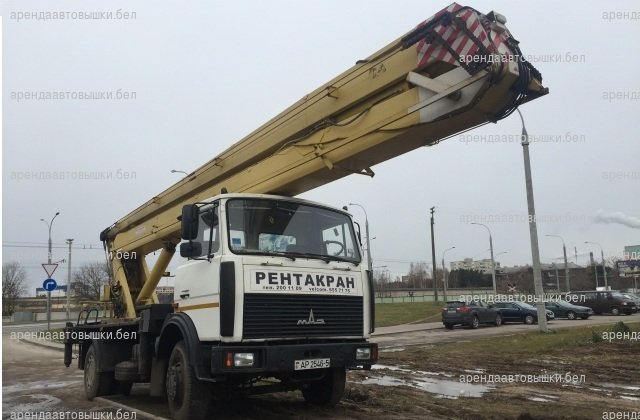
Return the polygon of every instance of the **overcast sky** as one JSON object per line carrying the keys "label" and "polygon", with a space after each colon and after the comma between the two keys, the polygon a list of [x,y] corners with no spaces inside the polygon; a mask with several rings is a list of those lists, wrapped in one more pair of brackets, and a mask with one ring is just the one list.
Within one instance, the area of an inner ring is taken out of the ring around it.
{"label": "overcast sky", "polygon": [[[449,2],[355,0],[289,1],[20,1],[3,2],[3,166],[2,219],[3,261],[20,261],[28,270],[30,291],[45,278],[40,264],[46,261],[47,226],[39,220],[60,212],[53,225],[54,261],[67,257],[65,238],[74,238],[73,264],[103,260],[99,232],[181,178],[170,169],[190,172],[305,95],[447,6]],[[561,261],[562,243],[544,234],[563,235],[572,258],[576,246],[580,265],[587,262],[589,250],[600,256],[599,247],[583,244],[587,240],[601,243],[606,257],[622,257],[623,247],[640,243],[640,144],[638,134],[640,111],[640,60],[633,43],[640,39],[640,20],[631,20],[629,12],[637,13],[637,1],[577,2],[477,0],[467,4],[486,14],[493,9],[507,16],[507,26],[541,73],[550,94],[521,107],[533,142],[530,149],[542,261]],[[428,213],[436,205],[436,254],[439,265],[444,248],[457,247],[447,253],[447,260],[489,258],[487,230],[467,223],[479,220],[492,230],[495,252],[501,265],[530,264],[531,258],[521,145],[516,142],[486,143],[477,139],[520,134],[521,124],[517,114],[429,148],[423,148],[374,167],[375,178],[353,175],[302,195],[338,207],[354,201],[367,209],[371,230],[374,266],[387,266],[393,276],[406,273],[410,261],[431,261]],[[114,17],[120,8],[121,20],[45,20],[18,18],[20,12],[111,12]],[[28,98],[26,92],[75,92],[75,96],[48,100]],[[104,92],[120,99],[82,100],[79,92]],[[41,172],[65,174],[65,179],[32,179]],[[81,173],[111,174],[111,179],[79,179]],[[361,223],[365,214],[357,207],[349,209]],[[54,277],[66,283],[66,268],[61,268]],[[536,139],[563,139],[547,143]]]}

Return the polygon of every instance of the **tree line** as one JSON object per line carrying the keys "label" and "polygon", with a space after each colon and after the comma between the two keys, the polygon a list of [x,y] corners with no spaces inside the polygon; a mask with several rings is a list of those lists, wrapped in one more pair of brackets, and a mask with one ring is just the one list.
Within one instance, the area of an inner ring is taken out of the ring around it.
{"label": "tree line", "polygon": [[[72,272],[72,281],[71,283],[72,295],[75,299],[83,301],[95,301],[99,300],[102,286],[110,283],[110,271],[106,262],[93,262],[84,264]],[[15,311],[18,300],[21,297],[31,295],[27,288],[27,276],[23,266],[16,261],[3,263],[2,270],[2,293],[3,315],[12,315]]]}

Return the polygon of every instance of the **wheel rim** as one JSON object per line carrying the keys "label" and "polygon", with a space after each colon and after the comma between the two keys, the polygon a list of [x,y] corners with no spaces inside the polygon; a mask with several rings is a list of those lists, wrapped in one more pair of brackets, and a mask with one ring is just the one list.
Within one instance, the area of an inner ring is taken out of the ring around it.
{"label": "wheel rim", "polygon": [[501,325],[501,318],[502,317],[498,316],[496,318],[496,325],[499,325],[497,326]]}
{"label": "wheel rim", "polygon": [[573,312],[569,312],[567,315],[568,319],[571,320],[575,319],[576,316],[575,315]]}
{"label": "wheel rim", "polygon": [[87,357],[85,361],[85,387],[88,389],[92,389],[95,381],[95,357],[92,351]]}
{"label": "wheel rim", "polygon": [[525,321],[526,324],[532,324],[533,322],[534,321],[532,316],[531,315],[527,315],[529,316],[526,316]]}
{"label": "wheel rim", "polygon": [[614,315],[619,315],[619,311],[618,308],[612,308],[611,313]]}
{"label": "wheel rim", "polygon": [[479,322],[477,318],[475,317],[474,316],[473,322],[473,326],[476,327],[477,327]]}

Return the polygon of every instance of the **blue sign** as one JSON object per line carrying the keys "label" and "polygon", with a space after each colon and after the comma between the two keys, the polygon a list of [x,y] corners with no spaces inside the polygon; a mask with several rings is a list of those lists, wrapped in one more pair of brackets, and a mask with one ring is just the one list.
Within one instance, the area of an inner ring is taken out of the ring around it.
{"label": "blue sign", "polygon": [[55,290],[57,286],[57,284],[55,280],[50,278],[43,281],[43,289],[49,292]]}

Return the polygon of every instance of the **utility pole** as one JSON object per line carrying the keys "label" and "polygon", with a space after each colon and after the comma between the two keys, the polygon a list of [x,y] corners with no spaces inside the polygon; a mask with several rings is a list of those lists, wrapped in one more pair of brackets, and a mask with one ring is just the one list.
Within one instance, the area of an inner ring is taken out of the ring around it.
{"label": "utility pole", "polygon": [[72,274],[71,267],[71,263],[72,243],[74,239],[71,238],[66,240],[66,242],[69,246],[68,261],[68,276],[67,280],[66,301],[66,309],[67,321],[70,321],[70,305],[71,283]]}
{"label": "utility pole", "polygon": [[546,313],[546,309],[543,300],[544,289],[543,289],[539,250],[536,218],[532,180],[529,147],[529,140],[523,117],[518,108],[516,110],[520,116],[522,124],[522,129],[521,142],[523,153],[526,193],[527,197],[529,224],[532,257],[534,284],[534,288],[537,300],[536,304],[538,316],[538,324],[540,332],[548,332]]}
{"label": "utility pole", "polygon": [[431,230],[431,236],[432,258],[433,275],[434,287],[434,302],[438,302],[438,294],[436,276],[436,260],[435,251],[434,228],[434,217],[435,207],[431,207],[430,210],[431,216],[430,220]]}
{"label": "utility pole", "polygon": [[590,262],[591,264],[594,268],[595,281],[596,285],[596,290],[599,286],[598,285],[598,279],[597,266],[595,263],[593,255],[593,252],[590,251]]}
{"label": "utility pole", "polygon": [[[50,221],[43,219],[39,219],[47,225],[48,229],[48,265],[51,265],[52,261],[52,240],[51,231],[53,223],[55,219],[61,212],[56,212]],[[47,330],[50,331],[51,313],[51,291],[47,290]]]}

